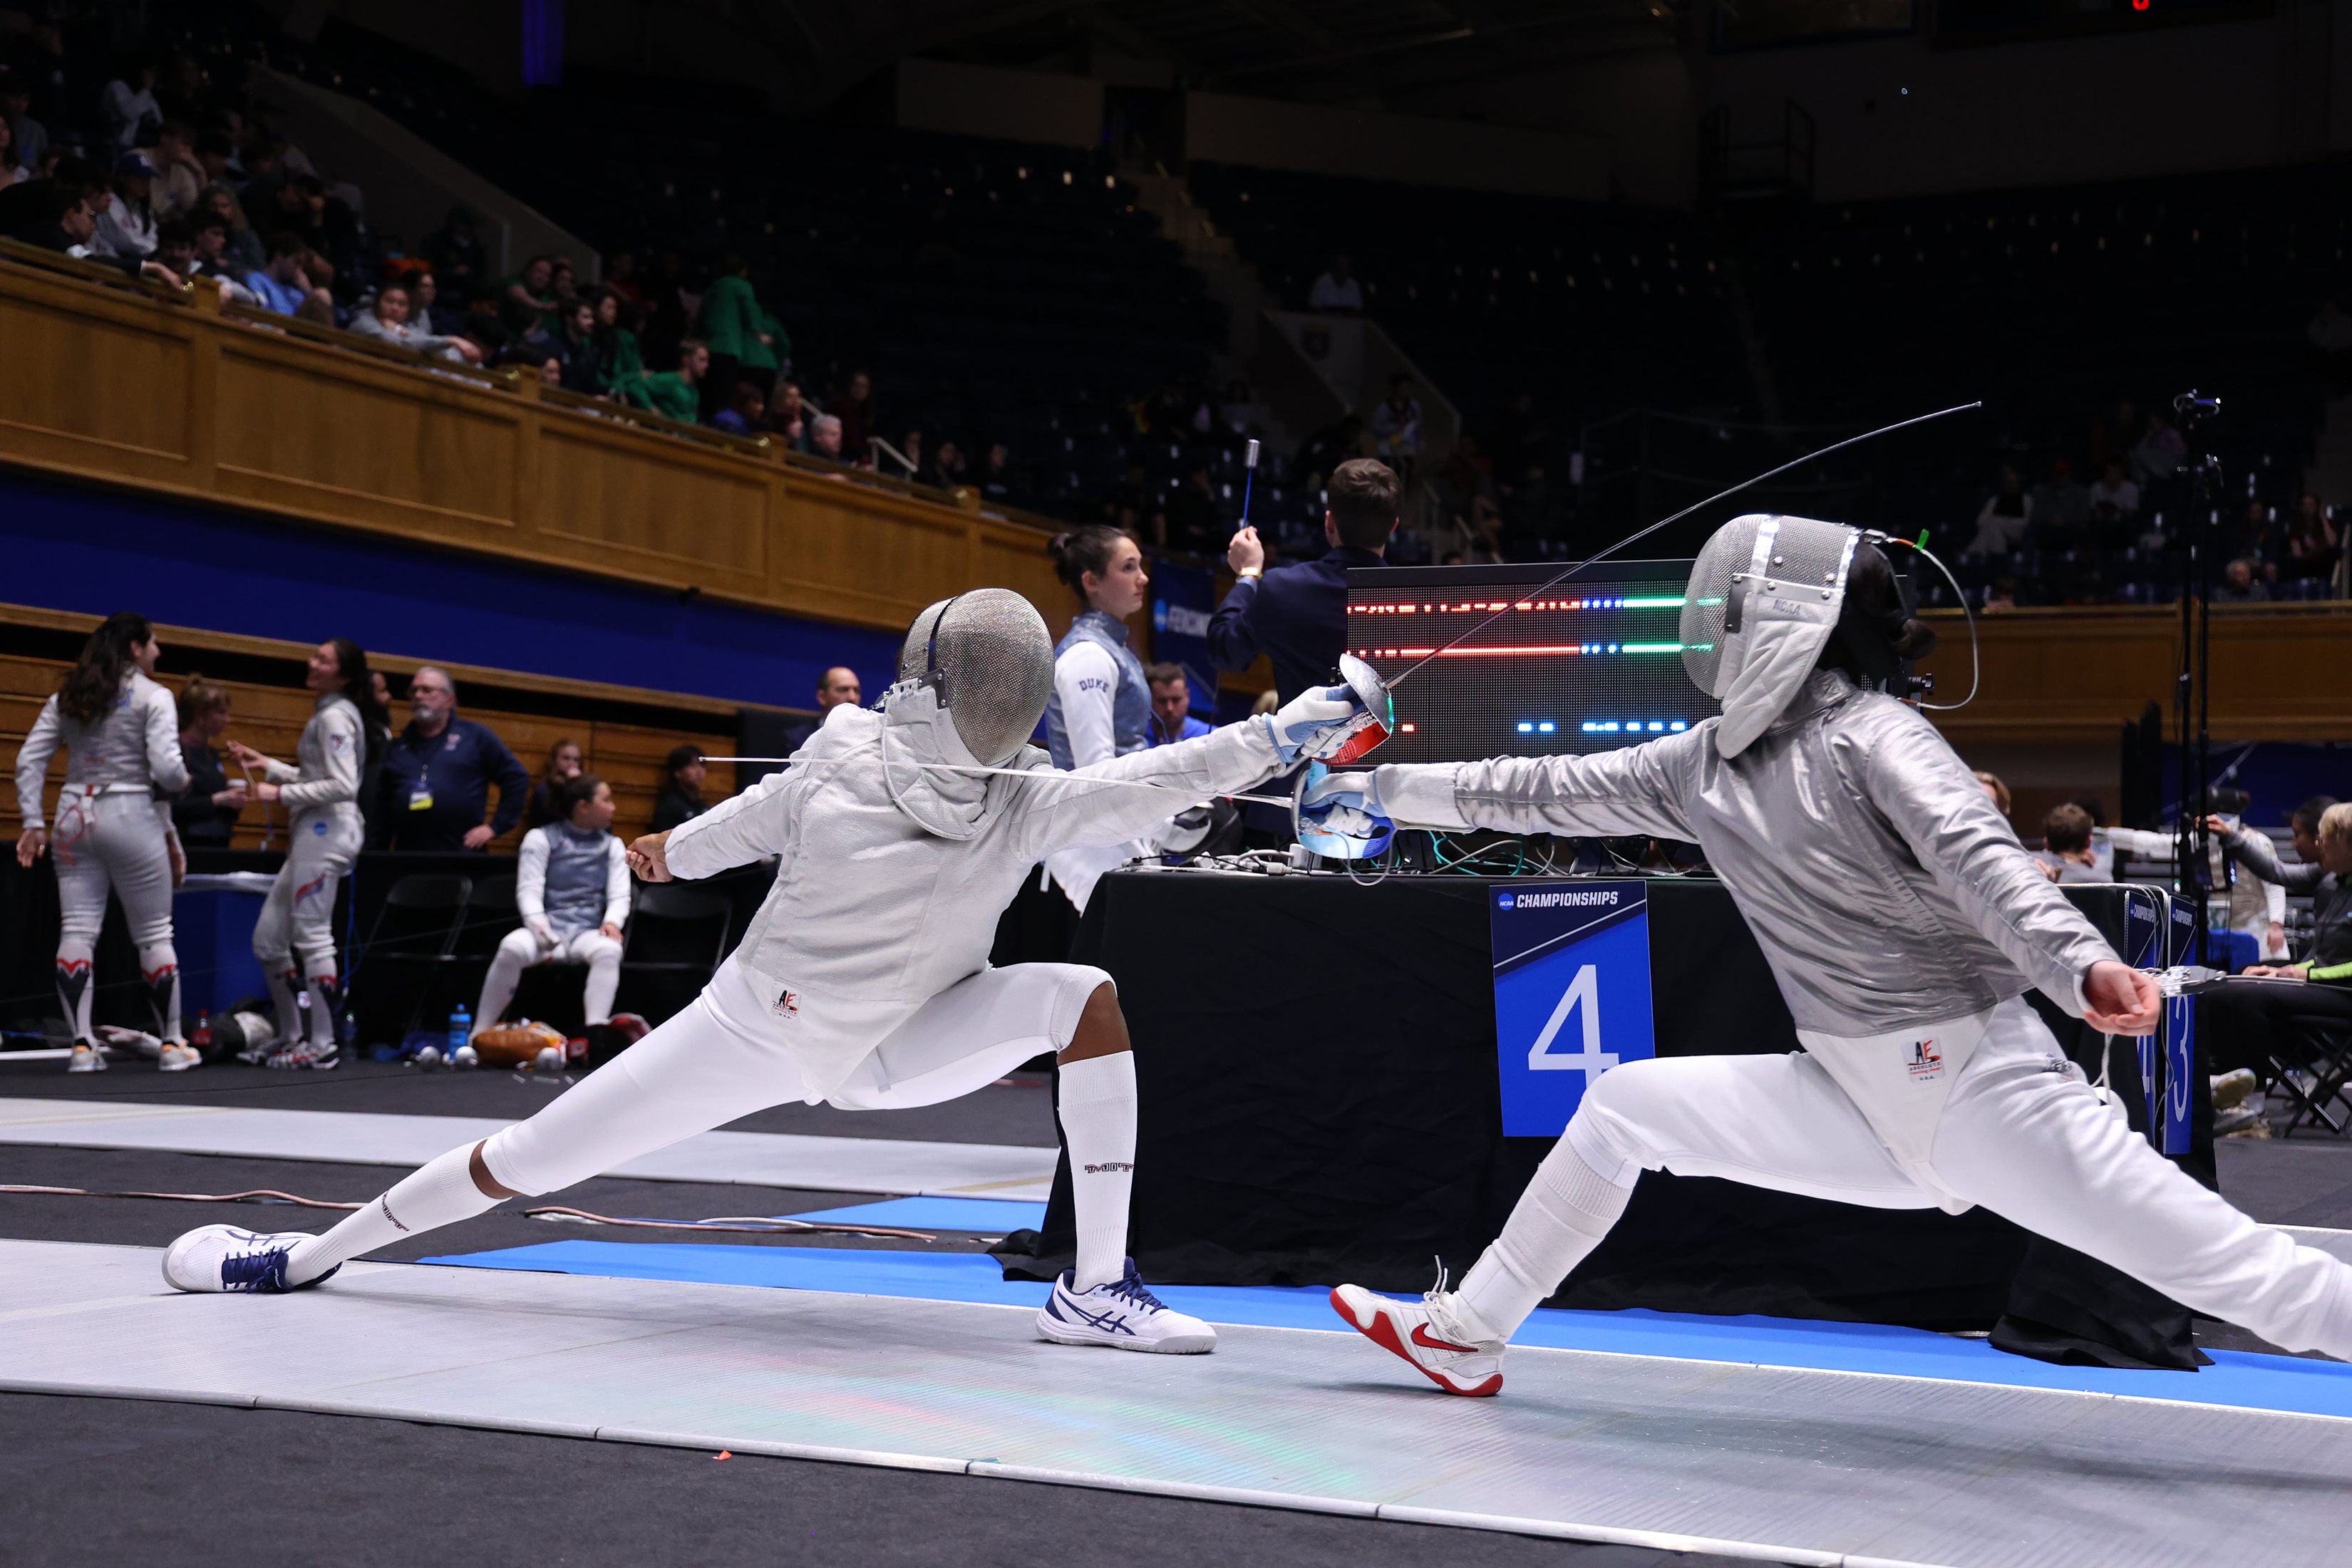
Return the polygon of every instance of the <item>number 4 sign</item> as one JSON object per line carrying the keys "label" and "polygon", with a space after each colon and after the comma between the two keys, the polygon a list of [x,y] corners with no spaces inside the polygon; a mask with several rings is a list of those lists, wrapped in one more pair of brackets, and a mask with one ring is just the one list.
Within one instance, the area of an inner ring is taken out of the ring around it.
{"label": "number 4 sign", "polygon": [[1511,884],[1491,889],[1489,900],[1503,1129],[1505,1136],[1558,1136],[1599,1074],[1623,1062],[1654,1056],[1644,885],[1637,881]]}

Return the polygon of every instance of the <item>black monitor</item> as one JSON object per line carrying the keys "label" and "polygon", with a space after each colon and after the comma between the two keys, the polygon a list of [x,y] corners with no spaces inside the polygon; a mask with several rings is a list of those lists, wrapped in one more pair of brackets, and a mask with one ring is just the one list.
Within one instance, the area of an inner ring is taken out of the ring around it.
{"label": "black monitor", "polygon": [[1679,623],[1690,561],[1602,562],[1539,595],[1536,591],[1562,569],[1558,563],[1486,566],[1355,568],[1348,573],[1348,647],[1390,680],[1502,608],[1491,625],[1431,661],[1393,690],[1397,729],[1364,763],[1470,761],[1493,755],[1590,754],[1685,731],[1718,711],[1718,704],[1689,679],[1680,655]]}

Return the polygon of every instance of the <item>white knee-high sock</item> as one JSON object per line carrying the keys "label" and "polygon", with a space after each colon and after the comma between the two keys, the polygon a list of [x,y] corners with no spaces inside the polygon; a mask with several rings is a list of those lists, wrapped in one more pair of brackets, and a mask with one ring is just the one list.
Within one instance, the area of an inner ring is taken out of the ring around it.
{"label": "white knee-high sock", "polygon": [[584,984],[583,1005],[586,1025],[592,1026],[610,1023],[618,984],[621,956],[619,944],[604,941],[592,949],[588,958],[588,973]]}
{"label": "white knee-high sock", "polygon": [[1625,1208],[1632,1188],[1618,1186],[1592,1168],[1564,1135],[1546,1157],[1496,1240],[1465,1278],[1456,1296],[1496,1339],[1507,1340],[1542,1300],[1553,1293],[1570,1271],[1598,1246]]}
{"label": "white knee-high sock", "polygon": [[1138,1099],[1132,1052],[1124,1051],[1062,1065],[1059,1079],[1060,1116],[1071,1173],[1077,1247],[1073,1288],[1081,1290],[1117,1280],[1124,1275],[1135,1145]]}
{"label": "white knee-high sock", "polygon": [[94,945],[87,940],[68,937],[61,939],[55,961],[56,984],[61,1006],[75,1042],[94,1042],[91,1021]]}
{"label": "white knee-high sock", "polygon": [[304,963],[305,985],[310,997],[309,1040],[314,1047],[333,1047],[337,1042],[338,973],[332,952],[310,959]]}
{"label": "white knee-high sock", "polygon": [[276,1033],[276,1046],[280,1047],[295,1044],[299,1040],[303,1019],[296,999],[295,985],[299,973],[290,957],[264,961],[267,985],[270,997]]}
{"label": "white knee-high sock", "polygon": [[181,1017],[179,973],[174,944],[168,942],[140,949],[138,960],[156,1022],[159,1037],[168,1042],[184,1039]]}
{"label": "white knee-high sock", "polygon": [[502,946],[490,961],[475,1015],[474,1030],[476,1034],[498,1025],[513,998],[523,965],[510,955]]}
{"label": "white knee-high sock", "polygon": [[484,1213],[503,1200],[481,1192],[470,1175],[469,1163],[477,1145],[467,1143],[436,1157],[326,1232],[297,1245],[287,1260],[288,1282],[297,1285],[317,1278],[341,1262],[394,1241]]}

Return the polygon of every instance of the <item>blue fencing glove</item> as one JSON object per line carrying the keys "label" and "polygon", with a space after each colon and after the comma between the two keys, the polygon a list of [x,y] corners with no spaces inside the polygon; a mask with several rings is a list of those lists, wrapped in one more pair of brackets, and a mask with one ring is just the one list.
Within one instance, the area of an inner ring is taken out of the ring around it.
{"label": "blue fencing glove", "polygon": [[1385,814],[1379,796],[1375,772],[1328,773],[1320,763],[1311,763],[1299,797],[1297,827],[1300,842],[1318,856],[1344,859],[1371,859],[1387,851],[1395,833],[1395,823]]}
{"label": "blue fencing glove", "polygon": [[1350,685],[1341,684],[1307,689],[1271,715],[1264,716],[1272,740],[1286,770],[1302,760],[1334,751],[1369,710]]}

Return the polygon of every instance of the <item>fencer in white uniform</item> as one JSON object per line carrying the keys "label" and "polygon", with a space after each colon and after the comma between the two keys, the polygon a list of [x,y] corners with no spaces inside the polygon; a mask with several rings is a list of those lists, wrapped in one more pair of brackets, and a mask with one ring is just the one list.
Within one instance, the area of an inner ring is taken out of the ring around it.
{"label": "fencer in white uniform", "polygon": [[609,830],[615,811],[610,785],[595,774],[582,773],[566,782],[555,797],[566,816],[531,830],[521,841],[517,862],[515,902],[523,924],[503,938],[489,965],[476,1013],[476,1032],[497,1026],[512,999],[524,968],[557,962],[585,964],[584,1022],[591,1030],[610,1023],[623,952],[623,932],[632,904],[632,881],[623,844]]}
{"label": "fencer in white uniform", "polygon": [[278,1290],[317,1283],[346,1259],[400,1237],[481,1213],[507,1195],[544,1194],[766,1106],[796,1100],[861,1110],[930,1104],[976,1091],[1037,1053],[1059,1055],[1060,1113],[1074,1197],[1077,1255],[1037,1314],[1038,1333],[1056,1342],[1185,1353],[1213,1348],[1213,1330],[1157,1302],[1124,1253],[1135,1156],[1136,1074],[1109,975],[1067,963],[989,966],[996,922],[1031,868],[1053,848],[1129,839],[1181,804],[1250,787],[1335,740],[1363,704],[1345,687],[1307,691],[1279,712],[1065,773],[1027,744],[1052,689],[1052,648],[1042,618],[1018,594],[984,588],[931,606],[915,623],[879,712],[838,705],[785,769],[684,826],[631,846],[632,867],[654,879],[699,878],[775,855],[775,883],[736,952],[696,1001],[531,1119],[439,1157],[323,1236],[261,1236],[215,1226],[184,1237],[166,1253],[165,1279],[184,1290]]}
{"label": "fencer in white uniform", "polygon": [[1723,701],[1723,713],[1675,736],[1599,755],[1383,768],[1325,778],[1308,791],[1307,812],[1363,837],[1389,824],[1591,836],[1650,836],[1699,843],[1759,941],[1797,1025],[1801,1053],[1634,1059],[1599,1075],[1494,1243],[1454,1289],[1403,1304],[1347,1284],[1332,1292],[1342,1317],[1455,1394],[1496,1393],[1505,1342],[1616,1223],[1643,1169],[1712,1176],[1873,1207],[1986,1209],[2130,1274],[2198,1312],[2242,1325],[2281,1346],[2352,1358],[2352,1268],[2246,1216],[2163,1159],[2102,1103],[2023,998],[2029,988],[2108,1034],[2151,1033],[2162,1004],[2154,978],[2126,967],[2039,869],[1947,742],[1915,708],[1867,687],[1932,644],[1932,632],[1902,616],[1885,560],[1854,530],[1803,519],[1748,516],[1720,529],[1699,557],[1685,598],[1682,639],[1693,679]]}
{"label": "fencer in white uniform", "polygon": [[[102,1071],[107,1064],[91,1031],[93,960],[110,891],[121,900],[160,1041],[163,1070],[185,1070],[202,1059],[184,1040],[172,905],[177,842],[169,814],[170,799],[186,791],[190,779],[180,750],[174,698],[151,678],[161,649],[145,617],[125,612],[110,616],[90,637],[60,690],[45,702],[18,753],[15,775],[21,821],[17,859],[28,868],[45,849],[55,858],[62,927],[56,960],[56,989],[74,1039],[68,1072]],[[54,836],[45,829],[44,782],[53,756],[61,744],[68,752],[67,780],[60,793]]]}
{"label": "fencer in white uniform", "polygon": [[318,646],[309,659],[306,683],[318,698],[299,740],[296,766],[274,760],[235,742],[230,750],[242,766],[265,772],[256,799],[283,802],[289,810],[288,852],[255,926],[253,950],[263,968],[278,1025],[278,1045],[263,1063],[279,1068],[332,1068],[340,1058],[335,1028],[338,978],[333,918],[339,883],[350,873],[364,836],[357,797],[371,733],[352,692],[374,703],[364,653],[350,639],[336,637]]}

